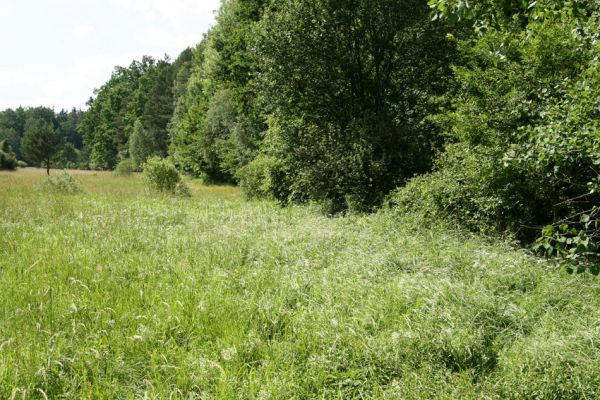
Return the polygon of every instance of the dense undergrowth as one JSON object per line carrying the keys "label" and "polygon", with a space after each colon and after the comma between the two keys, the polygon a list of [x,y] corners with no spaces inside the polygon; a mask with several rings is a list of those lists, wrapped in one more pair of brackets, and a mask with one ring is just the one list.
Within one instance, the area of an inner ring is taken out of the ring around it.
{"label": "dense undergrowth", "polygon": [[78,176],[84,190],[77,195],[48,190],[41,175],[21,173],[0,175],[0,398],[199,398],[242,399],[269,398],[554,399],[591,399],[600,397],[600,348],[600,291],[597,278],[589,274],[568,275],[565,270],[502,242],[462,232],[441,223],[432,228],[421,226],[417,216],[383,211],[375,215],[326,218],[310,207],[278,207],[270,202],[244,202],[235,188],[192,186],[192,199],[147,193],[140,176],[114,177],[109,174]]}

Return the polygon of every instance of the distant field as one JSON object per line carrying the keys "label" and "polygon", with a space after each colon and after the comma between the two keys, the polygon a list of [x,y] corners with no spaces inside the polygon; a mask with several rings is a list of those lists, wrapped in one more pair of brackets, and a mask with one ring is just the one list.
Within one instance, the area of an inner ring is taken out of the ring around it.
{"label": "distant field", "polygon": [[45,170],[26,169],[13,173],[0,172],[0,398],[167,399],[591,399],[600,398],[600,283],[590,274],[570,276],[562,269],[505,244],[461,233],[442,225],[429,229],[410,217],[385,214],[327,219],[310,207],[281,208],[269,202],[245,202],[236,188],[192,185],[193,198],[177,198],[148,193],[140,176],[115,177],[108,173],[72,171],[85,189],[79,195],[56,193],[45,185]]}
{"label": "distant field", "polygon": [[[26,167],[28,168],[20,168],[15,171],[4,171],[0,170],[0,175],[7,175],[11,176],[20,175],[46,175],[46,169],[40,168]],[[92,175],[96,176],[101,175],[107,176],[111,174],[111,172],[103,171],[77,170],[50,169],[50,174],[52,175],[59,174],[65,171],[73,175]]]}

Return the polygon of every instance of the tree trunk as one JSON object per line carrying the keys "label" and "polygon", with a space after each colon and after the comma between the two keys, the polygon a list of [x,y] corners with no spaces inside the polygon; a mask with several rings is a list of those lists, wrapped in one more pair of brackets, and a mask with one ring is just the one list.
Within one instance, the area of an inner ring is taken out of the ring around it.
{"label": "tree trunk", "polygon": [[48,176],[50,176],[50,161],[47,161],[46,164],[46,171]]}

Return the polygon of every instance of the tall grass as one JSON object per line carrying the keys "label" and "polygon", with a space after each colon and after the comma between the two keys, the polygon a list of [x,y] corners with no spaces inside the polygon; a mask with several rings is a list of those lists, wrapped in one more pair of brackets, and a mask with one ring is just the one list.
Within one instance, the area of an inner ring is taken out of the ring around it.
{"label": "tall grass", "polygon": [[410,216],[372,215],[327,219],[309,207],[280,208],[269,202],[244,202],[236,188],[193,186],[191,199],[155,195],[145,190],[140,176],[79,175],[83,193],[66,195],[45,189],[43,176],[31,172],[0,175],[0,398],[82,398],[249,399],[370,398],[393,399],[592,399],[600,397],[600,285],[592,275],[570,275],[503,242],[494,242],[441,226],[434,230],[422,227]]}

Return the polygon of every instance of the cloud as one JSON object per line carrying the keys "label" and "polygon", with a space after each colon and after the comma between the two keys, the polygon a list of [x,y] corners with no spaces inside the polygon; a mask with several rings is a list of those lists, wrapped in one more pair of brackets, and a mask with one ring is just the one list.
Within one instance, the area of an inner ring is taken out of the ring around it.
{"label": "cloud", "polygon": [[132,60],[141,58],[142,54],[127,53],[119,55],[101,54],[83,57],[74,60],[61,74],[41,73],[36,73],[36,71],[15,69],[7,70],[0,70],[0,93],[11,93],[10,98],[0,97],[0,109],[11,108],[21,106],[31,106],[44,105],[52,107],[69,109],[74,106],[82,107],[93,94],[93,90],[100,86],[109,79],[112,72],[117,65],[128,66]]}
{"label": "cloud", "polygon": [[[0,58],[0,109],[9,107],[47,105],[59,108],[82,107],[93,93],[93,89],[98,88],[108,80],[116,65],[127,66],[135,59],[139,60],[146,54],[160,59],[165,53],[174,58],[187,47],[197,44],[214,20],[214,11],[220,7],[220,0],[48,0],[37,2],[32,13],[30,0],[18,1],[8,1],[0,7],[0,15],[5,23],[0,24],[0,36],[11,39],[0,41],[0,53],[7,56]],[[21,21],[27,17],[31,28],[23,29]]]}
{"label": "cloud", "polygon": [[220,8],[220,0],[108,0],[111,6],[125,14],[132,15],[136,22],[132,22],[130,26],[132,35],[141,48],[145,49],[145,53],[160,59],[165,53],[174,58],[187,47],[196,45],[202,39],[202,35],[214,21],[214,12]]}
{"label": "cloud", "polygon": [[96,32],[95,28],[91,25],[87,24],[76,24],[72,29],[73,34],[79,39],[83,41],[85,41],[92,37],[95,33]]}
{"label": "cloud", "polygon": [[132,10],[143,13],[148,19],[160,19],[169,23],[174,26],[180,26],[191,21],[212,21],[213,17],[213,12],[219,8],[220,4],[220,0],[204,0],[200,1],[196,0],[110,0],[110,3],[115,6]]}
{"label": "cloud", "polygon": [[35,75],[22,70],[14,69],[8,70],[0,70],[0,88],[14,87],[21,86],[28,86],[35,87],[39,85],[42,81]]}
{"label": "cloud", "polygon": [[[136,33],[136,38],[143,43],[148,43],[148,50],[158,49],[162,49],[162,53],[167,53],[174,58],[178,56],[179,52],[183,51],[187,46],[192,46],[201,40],[197,33],[179,32],[174,32],[164,28],[156,27],[150,27]],[[169,53],[169,49],[176,49],[177,53],[173,55]],[[157,57],[162,57],[163,54],[152,54]]]}

